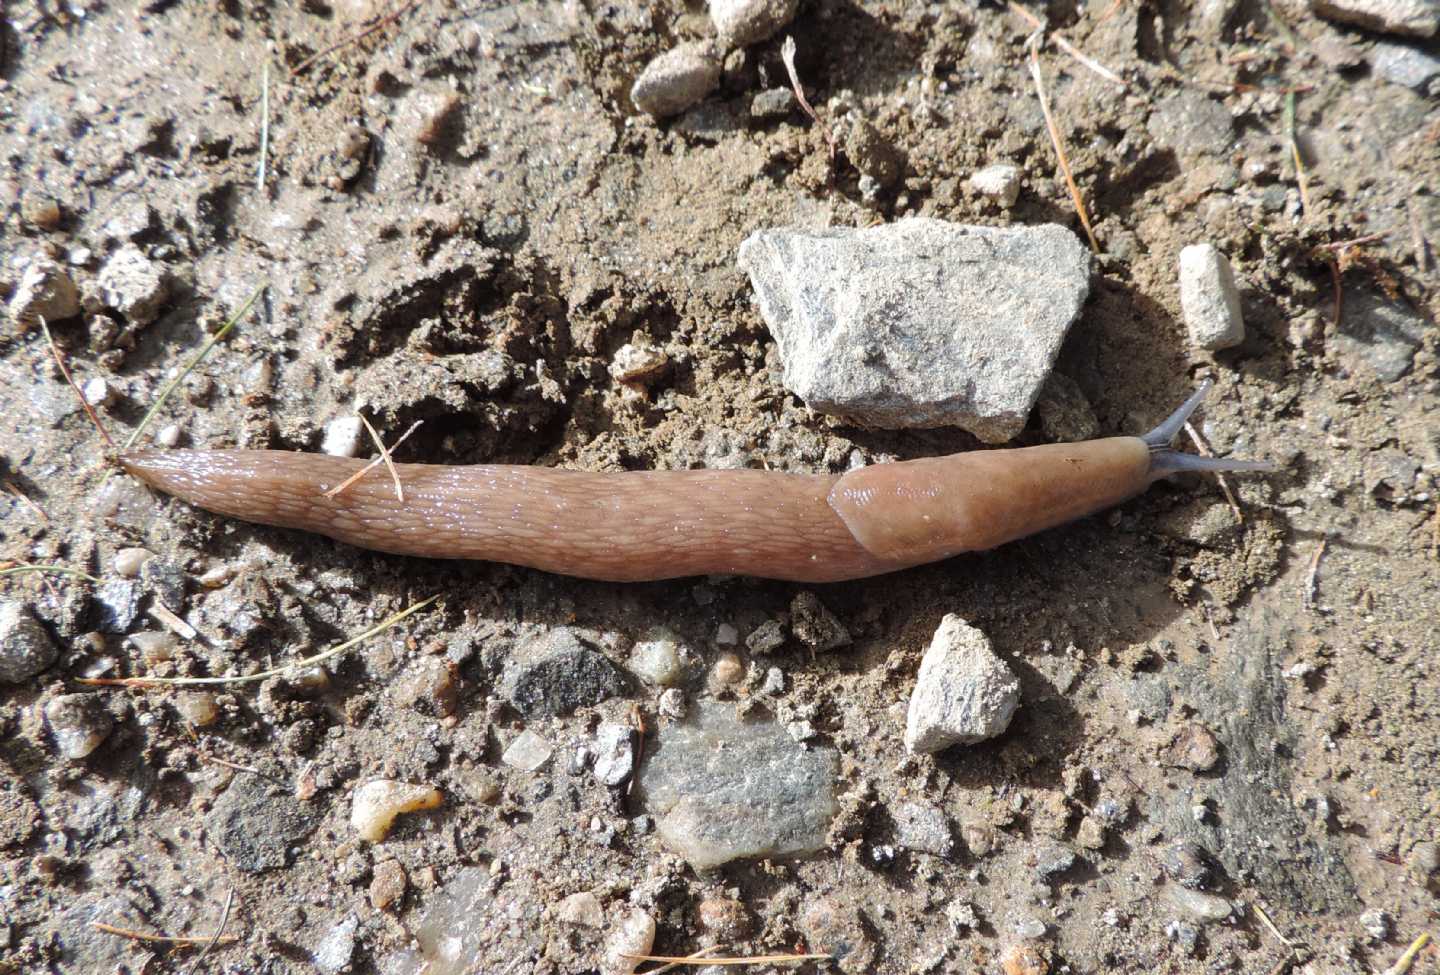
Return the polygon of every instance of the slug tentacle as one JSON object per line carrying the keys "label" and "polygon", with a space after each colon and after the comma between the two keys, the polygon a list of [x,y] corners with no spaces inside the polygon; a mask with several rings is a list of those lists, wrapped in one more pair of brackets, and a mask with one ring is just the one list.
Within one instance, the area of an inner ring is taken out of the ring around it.
{"label": "slug tentacle", "polygon": [[1172,442],[1213,387],[1213,381],[1207,379],[1185,402],[1160,424],[1141,438],[1149,448],[1150,456],[1149,477],[1151,481],[1182,472],[1268,472],[1277,470],[1278,466],[1274,462],[1197,456],[1173,449]]}

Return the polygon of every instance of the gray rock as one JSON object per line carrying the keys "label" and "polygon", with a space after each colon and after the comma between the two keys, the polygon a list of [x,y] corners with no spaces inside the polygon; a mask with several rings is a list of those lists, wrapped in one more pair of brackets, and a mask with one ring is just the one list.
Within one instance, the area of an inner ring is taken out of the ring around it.
{"label": "gray rock", "polygon": [[97,616],[95,623],[97,630],[110,633],[126,633],[131,629],[140,612],[140,606],[143,589],[135,580],[121,579],[110,579],[94,589],[93,598]]}
{"label": "gray rock", "polygon": [[1434,36],[1440,28],[1440,4],[1432,0],[1311,0],[1311,7],[1321,17],[1385,33],[1422,37]]}
{"label": "gray rock", "polygon": [[41,317],[48,323],[71,318],[80,314],[81,306],[77,287],[65,268],[53,260],[37,257],[29,262],[8,305],[9,314],[21,331],[36,327]]}
{"label": "gray rock", "polygon": [[1227,258],[1211,244],[1197,244],[1182,248],[1179,260],[1179,291],[1185,322],[1192,344],[1198,348],[1213,351],[1235,346],[1243,342],[1245,333],[1238,291],[1231,266]]}
{"label": "gray rock", "polygon": [[752,654],[765,655],[773,653],[783,646],[787,638],[785,626],[779,619],[768,619],[755,628],[746,638],[746,645]]}
{"label": "gray rock", "polygon": [[1186,914],[1204,923],[1222,921],[1229,917],[1232,912],[1232,906],[1229,901],[1220,896],[1175,885],[1168,885],[1167,890],[1169,898],[1174,905]]}
{"label": "gray rock", "polygon": [[628,663],[629,670],[649,684],[664,687],[673,687],[683,683],[687,672],[686,650],[673,632],[663,628],[657,628],[648,633],[646,639],[636,643],[632,649]]}
{"label": "gray rock", "polygon": [[1393,920],[1387,912],[1377,909],[1371,909],[1363,913],[1360,918],[1360,923],[1374,941],[1385,941],[1390,937],[1393,927]]}
{"label": "gray rock", "polygon": [[1035,872],[1038,880],[1047,881],[1073,868],[1080,858],[1072,849],[1058,845],[1049,845],[1036,852]]}
{"label": "gray rock", "polygon": [[1440,57],[1420,48],[1398,43],[1380,41],[1375,43],[1370,53],[1372,68],[1377,75],[1388,81],[1414,90],[1422,94],[1430,93],[1433,81],[1440,76]]}
{"label": "gray rock", "polygon": [[140,581],[145,590],[156,600],[162,603],[169,609],[177,613],[182,613],[185,605],[186,591],[186,577],[182,568],[174,562],[162,557],[156,557],[145,561],[140,573]]}
{"label": "gray rock", "polygon": [[709,12],[724,49],[747,46],[769,38],[793,20],[799,7],[799,0],[709,0]]}
{"label": "gray rock", "polygon": [[635,757],[632,729],[624,725],[606,722],[601,724],[597,731],[594,745],[595,759],[593,774],[602,785],[613,787],[623,784],[630,776],[633,770]]}
{"label": "gray rock", "polygon": [[169,274],[162,265],[151,260],[137,247],[127,245],[115,253],[100,271],[98,281],[102,299],[107,306],[118,311],[133,325],[144,325],[154,320],[169,296],[170,286]]}
{"label": "gray rock", "polygon": [[777,121],[788,117],[797,103],[790,88],[776,87],[756,93],[750,104],[750,114],[753,119],[764,121]]}
{"label": "gray rock", "polygon": [[303,842],[314,829],[322,810],[315,804],[300,804],[284,786],[259,775],[243,774],[236,777],[216,802],[206,819],[207,828],[230,864],[246,873],[260,873],[285,867],[289,861],[291,848]]}
{"label": "gray rock", "polygon": [[34,617],[24,604],[7,600],[0,600],[0,683],[19,683],[29,680],[51,666],[58,658],[59,650],[44,627]]}
{"label": "gray rock", "polygon": [[114,719],[94,694],[61,694],[45,704],[45,718],[58,750],[67,759],[78,760],[86,757],[102,744],[113,729]]}
{"label": "gray rock", "polygon": [[1414,355],[1421,343],[1427,323],[1402,305],[1392,303],[1367,291],[1347,290],[1345,294],[1340,325],[1331,342],[1335,351],[1352,371],[1356,367],[1373,372],[1378,379],[1388,382],[1396,381],[1410,370]]}
{"label": "gray rock", "polygon": [[1159,101],[1147,121],[1147,131],[1156,142],[1182,156],[1221,155],[1228,151],[1234,137],[1232,116],[1225,106],[1201,92],[1187,88],[1174,95]]}
{"label": "gray rock", "polygon": [[896,829],[896,844],[906,849],[946,857],[953,855],[955,844],[950,822],[941,809],[928,803],[908,802],[900,805],[892,811]]}
{"label": "gray rock", "polygon": [[1177,840],[1166,846],[1160,856],[1161,865],[1167,875],[1174,881],[1184,887],[1193,890],[1204,889],[1212,884],[1214,877],[1210,859],[1202,847],[1192,840]]}
{"label": "gray rock", "polygon": [[816,652],[825,652],[849,645],[852,641],[850,633],[839,619],[812,592],[802,591],[793,598],[791,606],[791,629],[796,638]]}
{"label": "gray rock", "polygon": [[776,722],[741,719],[726,705],[710,702],[696,704],[687,722],[663,728],[649,745],[638,780],[642,800],[655,817],[661,839],[698,869],[708,869],[738,858],[787,856],[814,852],[824,846],[828,826],[837,809],[834,793],[839,758],[832,749],[818,746],[801,747]]}
{"label": "gray rock", "polygon": [[721,73],[721,62],[709,42],[694,42],[681,45],[651,60],[631,87],[631,100],[636,108],[658,118],[679,114],[704,98],[718,87]]}
{"label": "gray rock", "polygon": [[764,318],[777,340],[784,365],[784,384],[816,410],[883,427],[961,426],[988,442],[1002,442],[1019,433],[1089,288],[1090,255],[1071,232],[1057,225],[1006,229],[967,226],[926,218],[907,218],[890,225],[861,229],[774,229],[755,232],[740,247],[738,264],[750,277]]}
{"label": "gray rock", "polygon": [[905,745],[911,752],[932,753],[957,744],[970,744],[991,738],[1005,731],[1019,703],[1019,682],[1003,661],[994,654],[987,636],[954,614],[946,614],[923,658],[908,709]]}
{"label": "gray rock", "polygon": [[522,644],[507,663],[500,685],[501,694],[522,714],[529,718],[567,715],[582,707],[597,704],[612,697],[624,695],[628,689],[626,678],[605,656],[585,645],[572,629],[562,627]]}
{"label": "gray rock", "polygon": [[312,960],[318,970],[327,975],[334,975],[348,968],[353,958],[359,921],[357,916],[351,914],[329,929],[311,953]]}

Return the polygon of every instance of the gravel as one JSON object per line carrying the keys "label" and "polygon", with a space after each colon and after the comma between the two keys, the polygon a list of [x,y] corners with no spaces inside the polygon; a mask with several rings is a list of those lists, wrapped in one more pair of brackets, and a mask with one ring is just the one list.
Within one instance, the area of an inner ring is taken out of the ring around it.
{"label": "gravel", "polygon": [[709,0],[709,11],[723,49],[747,46],[770,38],[794,19],[799,7],[799,0]]}
{"label": "gravel", "polygon": [[118,311],[133,325],[144,325],[154,321],[169,296],[170,288],[168,273],[162,265],[151,260],[138,247],[126,246],[117,251],[106,263],[100,272],[98,281],[102,299],[107,306]]}
{"label": "gravel", "polygon": [[68,271],[60,264],[47,258],[37,257],[30,261],[22,274],[20,282],[10,300],[8,307],[11,318],[23,330],[35,326],[42,317],[49,323],[75,317],[81,313],[79,292]]}
{"label": "gravel", "polygon": [[635,760],[634,740],[631,727],[620,724],[607,722],[600,725],[596,732],[594,748],[595,758],[593,773],[597,781],[608,787],[615,787],[624,783],[631,776]]}
{"label": "gravel", "polygon": [[45,706],[44,713],[49,730],[59,752],[66,758],[72,760],[83,759],[94,751],[106,740],[114,727],[114,719],[95,695],[78,693],[55,696]]}
{"label": "gravel", "polygon": [[553,746],[547,741],[533,731],[525,730],[503,751],[502,760],[506,765],[525,771],[535,771],[544,765],[550,758],[553,753]]}
{"label": "gravel", "polygon": [[334,418],[326,424],[320,450],[327,455],[350,458],[356,457],[359,453],[364,432],[363,423],[358,415],[348,415]]}
{"label": "gravel", "polygon": [[44,627],[38,622],[24,604],[7,600],[0,600],[0,683],[21,683],[34,677],[52,665],[58,657],[59,650]]}
{"label": "gravel", "polygon": [[878,427],[927,427],[958,425],[989,443],[1002,443],[1020,432],[1089,289],[1090,255],[1071,231],[1057,225],[1002,229],[968,226],[927,218],[906,218],[892,224],[862,229],[769,229],[754,233],[740,246],[738,264],[750,276],[762,314],[778,344],[784,367],[783,383],[812,409]]}
{"label": "gravel", "polygon": [[908,709],[905,744],[912,753],[933,753],[957,744],[972,744],[1004,733],[1019,703],[1019,682],[1003,661],[994,654],[987,636],[954,614],[946,614],[922,660]]}
{"label": "gravel", "polygon": [[1431,93],[1432,84],[1440,75],[1440,58],[1433,53],[1410,45],[1383,41],[1377,41],[1370,52],[1371,63],[1375,73],[1386,80],[1424,94]]}
{"label": "gravel", "polygon": [[1232,347],[1241,343],[1245,336],[1244,324],[1233,271],[1227,258],[1211,244],[1197,244],[1182,248],[1179,260],[1179,290],[1185,322],[1192,343],[1196,348],[1213,351]]}
{"label": "gravel", "polygon": [[693,42],[681,45],[653,59],[644,69],[633,84],[630,94],[631,100],[637,109],[658,118],[676,115],[698,103],[718,87],[722,64],[709,42]]}
{"label": "gravel", "polygon": [[582,707],[597,704],[606,699],[625,694],[629,686],[624,676],[604,655],[587,646],[572,629],[561,627],[521,645],[507,664],[500,686],[501,694],[522,714],[529,718],[567,715]]}
{"label": "gravel", "polygon": [[1006,210],[1017,202],[1021,184],[1020,169],[1012,164],[995,164],[980,169],[971,176],[969,182],[973,190],[981,195],[993,200]]}

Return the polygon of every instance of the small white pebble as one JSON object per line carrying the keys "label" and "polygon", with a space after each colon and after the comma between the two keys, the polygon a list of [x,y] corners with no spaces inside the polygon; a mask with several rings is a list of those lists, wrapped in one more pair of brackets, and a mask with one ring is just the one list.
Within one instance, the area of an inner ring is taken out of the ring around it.
{"label": "small white pebble", "polygon": [[171,423],[165,426],[155,435],[155,441],[158,446],[165,448],[174,448],[179,444],[181,436],[181,428],[176,424]]}
{"label": "small white pebble", "polygon": [[96,376],[85,382],[82,393],[86,403],[93,407],[101,407],[106,406],[113,402],[118,396],[118,390],[105,378]]}
{"label": "small white pebble", "polygon": [[984,168],[974,173],[970,179],[970,185],[978,193],[994,200],[1003,208],[1008,209],[1016,203],[1020,190],[1020,170],[1016,166],[1008,164],[995,164]]}
{"label": "small white pebble", "polygon": [[362,838],[372,842],[382,841],[390,830],[396,817],[403,813],[439,807],[444,799],[437,788],[387,780],[373,780],[358,787],[353,794],[351,823]]}
{"label": "small white pebble", "polygon": [[321,448],[323,453],[333,456],[353,458],[359,453],[364,426],[358,414],[334,418],[326,425]]}
{"label": "small white pebble", "polygon": [[507,747],[502,756],[502,761],[506,764],[524,771],[536,771],[550,759],[554,746],[533,731],[525,730]]}
{"label": "small white pebble", "polygon": [[125,578],[133,579],[139,576],[141,569],[146,561],[153,557],[152,553],[143,548],[125,548],[117,551],[112,562],[112,566],[117,574]]}

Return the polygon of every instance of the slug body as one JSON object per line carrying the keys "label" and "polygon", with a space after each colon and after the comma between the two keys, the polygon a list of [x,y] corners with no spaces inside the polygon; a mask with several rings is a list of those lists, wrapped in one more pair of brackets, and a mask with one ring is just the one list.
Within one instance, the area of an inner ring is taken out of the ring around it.
{"label": "slug body", "polygon": [[359,546],[402,555],[498,561],[602,581],[642,581],[706,574],[731,574],[809,582],[827,582],[867,577],[1004,543],[1110,507],[1141,492],[1154,480],[1181,469],[1256,470],[1269,465],[1180,455],[1165,447],[1205,392],[1204,388],[1151,435],[962,454],[872,466],[840,475],[797,475],[748,470],[602,473],[508,465],[397,465],[404,502],[384,470],[376,470],[331,498],[324,494],[365,465],[364,461],[285,451],[142,450],[121,456],[122,467],[152,486],[210,511],[268,525],[306,530]]}

